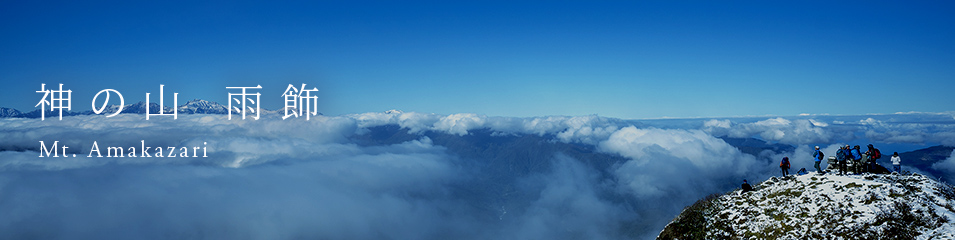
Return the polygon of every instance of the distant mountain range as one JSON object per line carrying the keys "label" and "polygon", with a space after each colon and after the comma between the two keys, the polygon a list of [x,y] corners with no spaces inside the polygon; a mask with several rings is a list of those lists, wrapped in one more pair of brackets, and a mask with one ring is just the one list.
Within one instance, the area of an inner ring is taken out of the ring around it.
{"label": "distant mountain range", "polygon": [[[230,113],[227,106],[215,102],[198,99],[197,98],[175,108],[179,114],[219,114],[224,115]],[[28,112],[22,112],[16,109],[0,107],[0,118],[41,118],[43,113],[38,109]],[[141,101],[136,103],[123,106],[121,114],[146,114],[146,103]],[[96,114],[91,110],[81,112],[67,111],[63,111],[63,116],[90,115]],[[100,115],[108,115],[114,113],[119,109],[119,105],[109,105]],[[149,103],[149,112],[154,114],[159,113],[160,106],[156,103]],[[59,117],[59,111],[46,111],[46,117]],[[164,113],[172,113],[172,108],[163,106],[162,108]],[[282,111],[272,111],[265,109],[261,109],[262,113],[279,113]],[[238,110],[232,109],[233,114],[239,114]]]}
{"label": "distant mountain range", "polygon": [[[945,160],[950,156],[955,147],[939,145],[909,152],[905,152],[899,153],[903,166],[908,165],[923,171],[926,173],[936,177],[945,176],[944,173],[932,167],[935,164]],[[890,156],[892,153],[882,153],[886,156]],[[955,179],[942,179],[951,182]],[[887,160],[889,157],[882,157]]]}

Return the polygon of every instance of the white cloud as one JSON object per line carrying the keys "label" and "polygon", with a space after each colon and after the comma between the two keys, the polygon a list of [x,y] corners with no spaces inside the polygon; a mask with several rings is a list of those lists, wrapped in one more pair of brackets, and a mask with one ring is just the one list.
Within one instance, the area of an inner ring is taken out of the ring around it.
{"label": "white cloud", "polygon": [[876,143],[931,144],[955,145],[955,122],[950,117],[951,113],[900,113],[881,115],[849,116],[816,115],[785,118],[780,117],[763,119],[751,118],[726,119],[722,120],[712,119],[702,121],[700,129],[715,136],[725,136],[739,138],[757,137],[767,141],[795,145],[806,145],[829,144],[837,142],[849,142],[857,140]]}
{"label": "white cloud", "polygon": [[599,174],[576,160],[564,155],[557,155],[554,160],[552,169],[546,174],[536,175],[523,180],[525,185],[540,186],[540,193],[538,198],[532,201],[524,214],[508,222],[508,230],[515,233],[507,238],[524,239],[621,239],[626,238],[617,229],[622,228],[624,220],[632,220],[633,216],[628,216],[627,211],[624,206],[600,198],[601,188]]}
{"label": "white cloud", "polygon": [[434,125],[433,129],[435,130],[447,132],[451,134],[455,134],[460,136],[468,134],[468,130],[476,129],[484,127],[486,116],[481,116],[474,114],[452,114],[445,117],[443,117],[436,123]]}
{"label": "white cloud", "polygon": [[[369,134],[372,127],[395,124],[415,135],[430,131],[461,136],[479,128],[510,134],[532,134],[551,137],[560,142],[594,142],[602,140],[618,128],[606,119],[594,116],[577,117],[506,118],[467,114],[443,115],[392,112],[336,116],[315,116],[310,121],[284,120],[269,115],[257,120],[230,120],[220,115],[183,115],[177,119],[157,118],[146,121],[137,115],[121,115],[115,118],[96,116],[67,117],[62,121],[41,121],[34,119],[5,119],[1,120],[0,159],[0,209],[0,237],[42,235],[54,237],[85,238],[133,238],[144,235],[157,236],[260,239],[303,238],[379,239],[385,237],[413,239],[447,239],[553,236],[552,227],[568,228],[587,237],[616,238],[621,236],[613,226],[626,218],[626,210],[605,199],[600,192],[606,191],[593,169],[584,170],[580,163],[565,156],[557,158],[554,172],[541,185],[524,190],[541,192],[541,196],[523,209],[511,209],[512,221],[508,225],[479,217],[488,214],[468,189],[485,183],[475,179],[478,170],[424,136],[397,144],[362,146],[351,141],[356,135]],[[141,140],[152,146],[206,146],[209,158],[38,158],[38,140],[54,141],[71,146],[70,154],[87,155],[93,140],[102,148],[106,146],[139,147]],[[572,224],[562,219],[571,216],[580,220]],[[48,199],[37,205],[35,199]]]}
{"label": "white cloud", "polygon": [[954,149],[950,156],[946,159],[942,161],[936,163],[932,165],[932,168],[946,173],[955,176],[955,151]]}
{"label": "white cloud", "polygon": [[[317,116],[308,121],[266,115],[260,120],[231,120],[219,115],[180,115],[179,119],[157,118],[147,121],[140,115],[127,114],[108,119],[101,116],[73,116],[60,120],[0,119],[0,217],[0,232],[29,235],[42,233],[79,238],[132,238],[143,232],[185,238],[199,234],[211,238],[318,238],[377,239],[390,237],[418,239],[515,238],[623,238],[613,230],[634,224],[651,236],[684,207],[704,195],[737,187],[742,178],[758,181],[778,172],[777,163],[783,155],[792,158],[794,168],[811,168],[811,146],[820,145],[831,156],[838,145],[860,137],[883,142],[955,144],[955,125],[945,116],[901,115],[853,117],[823,116],[776,118],[628,121],[597,116],[513,118],[466,114],[441,115],[391,111],[340,116]],[[500,155],[519,159],[463,159],[454,152],[480,150],[475,146],[435,144],[443,138],[462,144],[502,144],[496,141],[524,135],[543,136],[541,144],[572,143],[555,150],[545,173],[509,165],[497,166],[525,175],[515,176],[516,187],[486,186],[489,182],[481,164],[520,164],[529,148]],[[93,140],[102,146],[137,146],[144,140],[148,145],[186,147],[207,146],[209,158],[38,158],[38,140],[55,141],[70,146],[71,153],[86,156]],[[793,152],[746,155],[718,137],[755,137],[798,146]],[[396,125],[409,134],[383,145],[358,142],[357,137],[377,136],[374,127]],[[585,156],[588,150],[581,145],[597,151],[595,159],[576,159],[563,153],[578,151]],[[478,129],[492,132],[488,138],[469,139]],[[954,156],[935,167],[955,170]],[[499,192],[477,194],[473,188],[506,189]],[[142,226],[146,221],[163,224]]]}
{"label": "white cloud", "polygon": [[864,124],[864,136],[870,140],[889,143],[898,143],[921,144],[929,143],[955,146],[955,123],[946,123],[928,122],[924,123],[903,121],[904,122],[893,122],[869,121],[873,123]]}
{"label": "white cloud", "polygon": [[[639,197],[660,197],[667,193],[693,191],[712,191],[726,183],[708,184],[714,177],[722,181],[727,180],[734,183],[749,174],[764,175],[752,171],[763,169],[765,164],[758,163],[753,156],[743,154],[733,147],[723,141],[698,130],[639,129],[634,127],[626,127],[612,134],[608,140],[600,143],[600,150],[622,155],[634,160],[625,163],[615,171],[623,186]],[[735,176],[740,179],[732,180]]]}
{"label": "white cloud", "polygon": [[859,121],[860,124],[865,125],[869,125],[878,126],[883,124],[883,122],[870,117]]}
{"label": "white cloud", "polygon": [[[744,179],[756,180],[764,179],[774,172],[773,163],[742,153],[722,140],[714,137],[700,130],[663,129],[651,128],[642,129],[630,126],[614,132],[609,138],[598,145],[600,150],[629,158],[629,160],[612,169],[618,191],[644,202],[654,202],[655,207],[637,210],[641,216],[652,218],[667,218],[667,212],[678,211],[703,195],[723,192],[727,189],[736,187]],[[662,229],[663,224],[655,225],[651,224],[650,229]]]}
{"label": "white cloud", "polygon": [[758,137],[765,140],[789,144],[801,144],[824,143],[829,142],[833,140],[833,133],[826,129],[829,125],[817,120],[807,119],[799,119],[791,120],[783,118],[772,118],[749,123],[734,123],[729,120],[710,120],[704,123],[702,130],[716,136],[726,136],[740,138]]}
{"label": "white cloud", "polygon": [[704,128],[731,128],[732,122],[729,120],[722,120],[712,119],[704,122]]}

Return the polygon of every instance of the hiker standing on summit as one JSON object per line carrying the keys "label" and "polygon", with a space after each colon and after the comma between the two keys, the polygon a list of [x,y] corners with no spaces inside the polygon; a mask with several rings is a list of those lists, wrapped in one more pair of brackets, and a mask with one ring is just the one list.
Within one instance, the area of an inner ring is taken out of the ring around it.
{"label": "hiker standing on summit", "polygon": [[863,169],[862,164],[863,157],[860,151],[860,147],[859,145],[855,145],[850,151],[851,154],[853,158],[853,166],[854,170],[853,170],[856,175],[861,174]]}
{"label": "hiker standing on summit", "polygon": [[820,151],[820,147],[819,146],[815,146],[815,150],[813,154],[814,160],[814,166],[817,170],[817,174],[824,174],[824,173],[821,169],[820,165],[821,161],[824,157],[824,154]]}
{"label": "hiker standing on summit", "polygon": [[846,153],[846,147],[840,147],[836,152],[837,164],[838,162],[839,170],[839,175],[846,175],[847,173],[846,158],[847,160]]}
{"label": "hiker standing on summit", "polygon": [[849,145],[845,145],[845,146],[843,149],[845,156],[846,161],[847,159],[846,169],[847,167],[847,172],[850,171],[854,171],[852,167],[849,166],[852,165],[854,159],[851,153],[851,148]]}
{"label": "hiker standing on summit", "polygon": [[894,152],[890,160],[891,160],[894,170],[897,173],[901,173],[901,168],[900,164],[901,160],[898,154],[898,152]]}
{"label": "hiker standing on summit", "polygon": [[871,144],[868,144],[868,151],[869,161],[867,165],[868,169],[868,172],[873,173],[876,171],[877,160],[881,158],[881,152]]}
{"label": "hiker standing on summit", "polygon": [[790,165],[789,159],[788,157],[784,157],[781,162],[780,165],[781,170],[783,177],[785,177],[789,174],[788,169],[789,171]]}

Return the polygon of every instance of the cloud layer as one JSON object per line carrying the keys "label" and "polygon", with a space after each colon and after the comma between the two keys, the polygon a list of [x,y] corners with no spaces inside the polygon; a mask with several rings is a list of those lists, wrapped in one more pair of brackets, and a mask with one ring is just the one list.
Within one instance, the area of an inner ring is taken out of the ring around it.
{"label": "cloud layer", "polygon": [[887,115],[847,116],[805,116],[785,118],[779,117],[764,119],[757,118],[727,119],[712,119],[704,120],[701,129],[715,136],[725,136],[741,138],[756,137],[769,141],[795,145],[830,144],[838,142],[859,141],[893,144],[930,144],[955,145],[955,118],[953,113],[900,113]]}
{"label": "cloud layer", "polygon": [[[463,114],[441,115],[393,111],[339,116],[317,116],[308,121],[266,116],[259,120],[228,120],[223,115],[182,115],[178,119],[160,118],[145,120],[139,115],[65,117],[62,121],[0,118],[0,216],[0,238],[181,238],[252,239],[300,238],[351,239],[598,239],[651,238],[686,205],[707,194],[734,189],[744,177],[755,182],[777,173],[776,162],[783,156],[794,158],[794,167],[809,167],[810,144],[822,145],[828,153],[848,141],[867,140],[924,144],[936,142],[950,144],[953,117],[919,114],[922,122],[912,121],[914,115],[855,118],[816,116],[791,118],[628,121],[597,116],[516,118]],[[93,141],[103,146],[137,147],[144,143],[149,146],[206,147],[208,158],[86,158]],[[718,137],[759,138],[797,146],[793,152],[766,152],[757,156],[744,154]],[[68,153],[80,157],[40,158],[39,141],[69,146]],[[388,132],[384,126],[395,126],[399,133]]]}

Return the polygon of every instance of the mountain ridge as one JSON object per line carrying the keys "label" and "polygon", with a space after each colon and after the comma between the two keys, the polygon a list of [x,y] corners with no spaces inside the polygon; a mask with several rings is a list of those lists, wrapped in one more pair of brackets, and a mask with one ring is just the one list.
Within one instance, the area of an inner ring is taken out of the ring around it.
{"label": "mountain ridge", "polygon": [[[229,110],[227,106],[216,102],[199,99],[194,99],[174,108],[166,106],[161,106],[163,113],[171,113],[174,109],[180,114],[213,114],[222,115],[229,114]],[[12,108],[0,107],[0,118],[41,118],[44,113],[48,117],[54,116],[59,117],[59,111],[46,111],[45,113],[38,109],[28,112],[23,112]],[[146,104],[143,100],[132,104],[123,105],[121,114],[146,114]],[[95,111],[89,110],[84,111],[63,111],[62,116],[96,115]],[[118,105],[108,105],[98,114],[107,115],[115,113],[121,107]],[[159,113],[160,106],[156,103],[149,103],[149,113],[155,114]],[[272,111],[265,109],[261,109],[262,113],[276,113],[280,111]],[[239,114],[237,110],[233,109],[232,114]]]}

